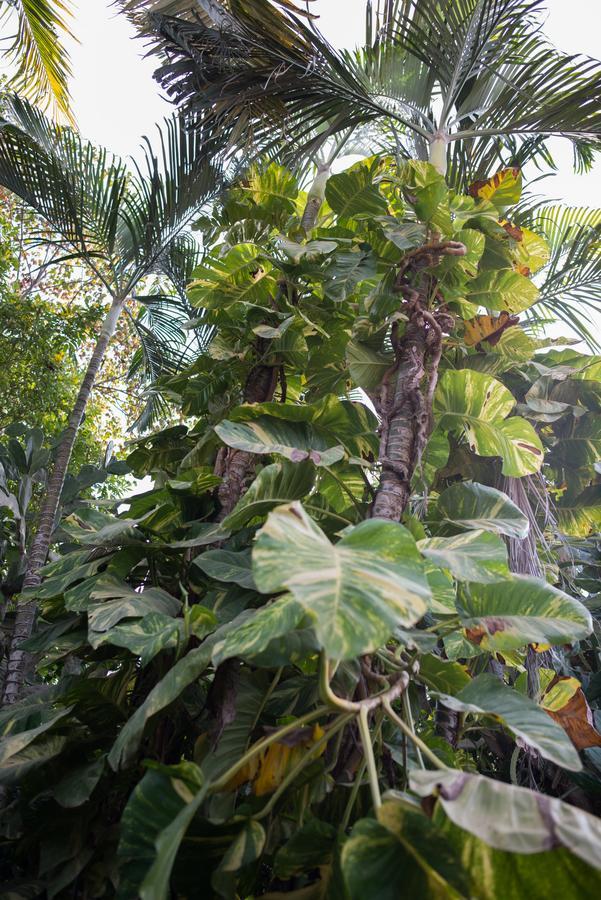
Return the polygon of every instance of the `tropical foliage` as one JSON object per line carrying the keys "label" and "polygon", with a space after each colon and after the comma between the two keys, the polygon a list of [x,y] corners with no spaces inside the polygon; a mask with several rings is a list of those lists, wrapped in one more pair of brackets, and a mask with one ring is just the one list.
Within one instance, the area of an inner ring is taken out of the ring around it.
{"label": "tropical foliage", "polygon": [[[593,717],[598,698],[597,643],[593,628],[597,522],[595,415],[601,383],[601,362],[532,334],[523,315],[539,294],[520,266],[545,267],[548,250],[532,232],[509,226],[508,198],[456,195],[430,164],[370,158],[329,179],[320,215],[306,237],[300,229],[307,198],[290,172],[273,164],[256,169],[199,223],[211,245],[187,292],[212,332],[208,354],[156,387],[185,413],[187,423],[137,439],[126,462],[136,476],[152,476],[154,488],[130,498],[119,512],[87,502],[62,519],[59,556],[45,568],[43,584],[22,599],[41,603],[41,624],[26,648],[36,653],[44,687],[4,711],[0,777],[9,791],[18,784],[10,812],[14,880],[31,881],[32,845],[41,860],[32,881],[53,897],[72,889],[101,896],[389,896],[416,895],[461,897],[540,896],[559,884],[565,897],[588,896],[599,886],[599,735]],[[424,441],[401,520],[373,515],[391,456],[389,429],[398,413],[388,405],[387,391],[425,279],[434,298],[426,366],[417,388],[434,406],[417,437]],[[540,569],[534,574],[515,564],[523,550]],[[520,200],[514,172],[510,204]]]}
{"label": "tropical foliage", "polygon": [[[7,637],[5,701],[0,711],[1,873],[9,897],[393,900],[400,898],[592,898],[601,887],[601,684],[599,636],[601,365],[590,320],[599,288],[599,212],[547,206],[523,191],[524,163],[552,165],[546,138],[559,133],[573,142],[578,165],[588,167],[599,136],[599,64],[550,48],[538,28],[539,3],[508,0],[367,3],[366,46],[354,54],[335,51],[317,31],[311,13],[290,0],[122,0],[121,5],[163,56],[157,78],[180,105],[158,158],[148,153],[148,178],[129,170],[13,97],[0,130],[0,180],[50,222],[55,244],[85,264],[113,299],[69,423],[71,444],[59,443],[53,466],[41,429],[13,424],[0,445],[0,540]],[[124,460],[106,459],[63,482],[74,435],[119,314],[126,310],[142,340],[131,371],[145,372],[147,409]],[[143,483],[128,497],[101,498],[98,485],[126,472]],[[180,231],[192,217],[203,247]],[[167,278],[178,296],[164,297]]]}

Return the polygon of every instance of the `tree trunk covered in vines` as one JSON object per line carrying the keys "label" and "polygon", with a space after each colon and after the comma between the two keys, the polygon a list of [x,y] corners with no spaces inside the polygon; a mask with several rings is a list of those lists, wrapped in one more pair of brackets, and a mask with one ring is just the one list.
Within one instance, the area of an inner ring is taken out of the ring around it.
{"label": "tree trunk covered in vines", "polygon": [[[245,491],[248,478],[257,460],[256,455],[246,451],[224,447],[218,456],[214,472],[222,478],[217,493],[220,508],[216,518],[220,522],[232,511]],[[258,364],[251,369],[243,393],[245,403],[256,403],[267,402],[272,399],[277,383],[279,367]],[[263,339],[259,339],[257,351],[259,355],[266,349],[262,345],[268,343]]]}
{"label": "tree trunk covered in vines", "polygon": [[396,360],[384,377],[377,398],[377,406],[381,419],[379,460],[381,465],[381,475],[372,510],[372,516],[398,522],[402,518],[410,498],[412,477],[420,463],[432,424],[432,405],[442,351],[443,334],[452,330],[454,323],[437,288],[435,275],[429,271],[446,255],[465,255],[464,244],[452,241],[441,243],[435,240],[408,253],[400,263],[394,291],[403,297],[401,311],[407,318],[404,334],[398,337],[398,323],[393,324],[391,337]]}
{"label": "tree trunk covered in vines", "polygon": [[[249,475],[257,461],[257,456],[246,451],[223,447],[218,455],[215,466],[215,474],[223,478],[216,493],[220,507],[216,517],[217,521],[222,521],[233,510],[245,491]],[[276,388],[280,366],[258,364],[251,369],[245,385],[243,395],[245,403],[258,403],[271,401]],[[318,166],[317,174],[307,196],[307,200],[301,221],[301,226],[307,236],[315,226],[325,196],[325,189],[330,173],[330,164],[323,164]],[[256,350],[257,355],[260,359],[267,352],[269,342],[265,339],[258,339]]]}
{"label": "tree trunk covered in vines", "polygon": [[[56,455],[51,475],[49,479],[45,499],[40,511],[35,535],[28,556],[28,561],[23,584],[23,590],[37,587],[41,581],[40,570],[46,562],[68,467],[81,422],[106,350],[113,334],[124,303],[123,299],[114,298],[102,326],[99,337],[91,357]],[[17,701],[24,679],[25,671],[30,661],[30,654],[20,648],[21,643],[31,636],[37,612],[37,605],[34,601],[18,603],[9,653],[3,696],[3,705]]]}

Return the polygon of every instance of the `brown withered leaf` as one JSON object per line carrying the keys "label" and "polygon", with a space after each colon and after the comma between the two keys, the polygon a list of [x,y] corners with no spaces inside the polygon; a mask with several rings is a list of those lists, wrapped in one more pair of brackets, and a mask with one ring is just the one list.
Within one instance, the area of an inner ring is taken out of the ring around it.
{"label": "brown withered leaf", "polygon": [[542,700],[543,708],[566,732],[577,749],[581,750],[601,745],[601,734],[596,730],[592,713],[582,689],[578,687],[563,706],[556,708],[557,704],[553,702],[554,692],[561,691],[563,681],[573,682],[573,679],[559,677],[551,683]]}

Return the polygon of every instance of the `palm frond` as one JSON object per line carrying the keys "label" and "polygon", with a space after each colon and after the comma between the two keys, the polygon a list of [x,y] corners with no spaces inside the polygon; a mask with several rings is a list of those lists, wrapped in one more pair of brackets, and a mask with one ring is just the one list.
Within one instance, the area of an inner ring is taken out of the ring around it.
{"label": "palm frond", "polygon": [[27,101],[15,95],[4,97],[2,118],[0,122],[0,184],[17,195],[46,220],[53,231],[79,254],[91,258],[102,258],[109,265],[116,249],[120,205],[126,190],[127,171],[123,163],[105,150],[97,148],[70,129],[57,126]]}
{"label": "palm frond", "polygon": [[540,300],[532,310],[534,316],[544,316],[549,313],[564,323],[594,350],[601,350],[601,343],[597,334],[599,316],[601,312],[601,209],[555,206],[547,206],[535,210],[528,225],[546,238],[551,252],[550,261],[543,271],[540,284]]}
{"label": "palm frond", "polygon": [[70,57],[63,44],[63,37],[68,36],[73,37],[68,23],[73,14],[70,0],[20,0],[10,4],[3,4],[4,8],[0,14],[0,20],[3,24],[16,15],[17,29],[13,43],[5,53],[9,63],[17,68],[9,86],[18,93],[44,108],[51,107],[69,122],[73,121],[70,106],[69,79],[72,75]]}
{"label": "palm frond", "polygon": [[134,165],[133,172],[119,159],[82,138],[70,129],[55,125],[27,101],[12,95],[5,98],[3,116],[0,120],[0,184],[19,196],[48,222],[53,232],[97,270],[111,293],[125,295],[133,290],[141,278],[159,268],[172,243],[202,204],[221,189],[223,176],[219,163],[219,142],[205,129],[183,130],[178,116],[167,121],[159,132],[158,151],[146,140],[144,163]]}
{"label": "palm frond", "polygon": [[[441,130],[449,141],[455,182],[466,182],[465,166],[478,178],[488,174],[493,167],[507,162],[553,164],[544,140],[551,135],[563,135],[575,143],[577,165],[587,167],[601,138],[601,65],[597,60],[560,53],[541,34],[540,18],[544,0],[407,0],[385,3],[375,22],[368,3],[366,46],[354,53],[335,50],[293,4],[279,0],[202,0],[199,15],[177,3],[174,16],[156,10],[156,4],[137,0],[136,9],[150,10],[138,24],[163,60],[155,76],[186,116],[204,115],[241,151],[313,153],[331,135],[373,124],[393,127],[396,138],[415,155]],[[435,121],[433,110],[442,109]]]}
{"label": "palm frond", "polygon": [[216,196],[223,186],[223,173],[219,154],[220,148],[219,141],[204,123],[194,129],[186,128],[179,115],[167,120],[159,131],[157,151],[146,138],[143,164],[134,163],[136,175],[130,179],[120,207],[120,237],[123,247],[123,255],[131,264],[128,280],[128,289],[134,286],[139,279],[160,266],[173,241],[205,202]]}

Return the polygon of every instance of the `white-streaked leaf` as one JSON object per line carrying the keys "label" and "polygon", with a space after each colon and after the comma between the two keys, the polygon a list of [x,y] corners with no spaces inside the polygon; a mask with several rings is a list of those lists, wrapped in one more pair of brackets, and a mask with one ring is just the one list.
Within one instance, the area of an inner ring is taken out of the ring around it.
{"label": "white-streaked leaf", "polygon": [[429,560],[442,568],[448,569],[459,580],[485,583],[498,580],[501,575],[508,573],[506,545],[499,536],[483,530],[476,530],[449,537],[435,537],[418,541],[418,548]]}
{"label": "white-streaked leaf", "polygon": [[515,503],[504,493],[494,488],[473,482],[460,482],[452,485],[441,494],[437,503],[437,511],[445,521],[466,529],[483,529],[516,538],[524,538],[528,534],[529,526],[528,519]]}
{"label": "white-streaked leaf", "polygon": [[498,650],[502,652],[524,647],[528,643],[564,644],[583,639],[592,631],[592,621],[589,613],[579,601],[541,580],[524,576],[512,575],[492,584],[472,584],[460,593],[457,605],[463,625],[470,640],[482,649]]}
{"label": "white-streaked leaf", "polygon": [[401,525],[376,519],[365,521],[356,526],[334,546],[298,502],[273,510],[259,534],[253,552],[253,569],[257,586],[261,592],[270,593],[287,588],[312,618],[318,639],[330,657],[337,659],[349,659],[374,649],[386,640],[396,625],[412,625],[424,615],[431,597],[423,563],[411,534]]}
{"label": "white-streaked leaf", "polygon": [[601,819],[557,798],[480,775],[457,770],[439,771],[414,771],[410,772],[410,787],[420,796],[436,795],[446,814],[454,823],[497,849],[520,854],[538,853],[562,845],[588,864],[601,868]]}

